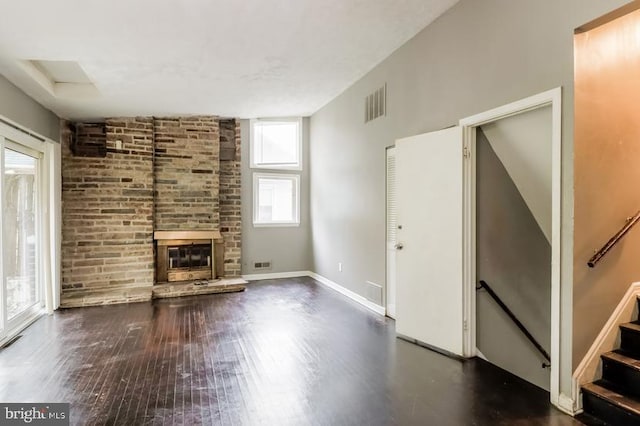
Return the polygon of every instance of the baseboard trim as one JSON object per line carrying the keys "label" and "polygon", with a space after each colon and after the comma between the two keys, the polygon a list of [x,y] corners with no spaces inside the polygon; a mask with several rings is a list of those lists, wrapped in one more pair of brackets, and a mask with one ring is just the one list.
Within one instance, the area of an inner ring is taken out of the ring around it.
{"label": "baseboard trim", "polygon": [[274,273],[254,274],[250,274],[242,275],[242,278],[248,281],[263,280],[271,279],[288,278],[293,278],[297,277],[310,276],[310,271],[293,271],[291,272],[278,272]]}
{"label": "baseboard trim", "polygon": [[367,308],[376,313],[384,316],[386,313],[386,309],[383,307],[372,302],[368,300],[362,296],[346,288],[341,285],[326,278],[316,273],[309,271],[307,276],[309,276],[327,287],[351,299]]}
{"label": "baseboard trim", "polygon": [[485,361],[490,362],[486,357],[480,350],[476,348],[475,351],[475,356]]}
{"label": "baseboard trim", "polygon": [[569,415],[574,416],[578,414],[583,411],[581,409],[577,409],[575,402],[572,398],[566,395],[561,393],[558,397],[558,402],[556,406],[559,410]]}
{"label": "baseboard trim", "polygon": [[[640,295],[640,282],[637,282],[630,285],[630,286],[616,307],[584,357],[574,372],[572,380],[573,391],[573,399],[564,396],[567,400],[571,400],[573,404],[572,409],[573,413],[579,413],[582,409],[581,385],[595,380],[601,377],[600,360],[600,355],[604,353],[615,349],[619,345],[618,324],[635,320],[636,314],[637,299]],[[568,411],[562,405],[562,400],[560,400],[558,406],[564,411]]]}

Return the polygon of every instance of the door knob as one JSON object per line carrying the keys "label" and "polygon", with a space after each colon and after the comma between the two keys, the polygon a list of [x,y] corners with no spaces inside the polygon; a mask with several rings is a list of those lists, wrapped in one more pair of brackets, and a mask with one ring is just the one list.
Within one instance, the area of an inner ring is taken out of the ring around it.
{"label": "door knob", "polygon": [[404,246],[403,247],[403,243],[398,243],[394,245],[395,249],[400,250],[402,250]]}

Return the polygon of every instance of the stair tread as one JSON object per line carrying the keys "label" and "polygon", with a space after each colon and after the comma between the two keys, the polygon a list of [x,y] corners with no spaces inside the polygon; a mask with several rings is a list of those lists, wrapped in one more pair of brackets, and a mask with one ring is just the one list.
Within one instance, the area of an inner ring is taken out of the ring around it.
{"label": "stair tread", "polygon": [[605,421],[588,413],[584,412],[575,416],[575,418],[581,422],[582,423],[588,426],[609,426]]}
{"label": "stair tread", "polygon": [[631,354],[627,352],[620,350],[613,350],[615,351],[605,353],[601,355],[602,358],[614,361],[634,369],[640,371],[640,359],[636,358]]}
{"label": "stair tread", "polygon": [[640,401],[624,395],[612,389],[609,383],[603,380],[597,380],[599,381],[587,384],[582,386],[583,391],[589,392],[595,396],[604,400],[637,416],[640,416]]}
{"label": "stair tread", "polygon": [[635,321],[633,322],[623,323],[618,326],[621,328],[623,328],[632,331],[640,333],[640,323],[639,323]]}

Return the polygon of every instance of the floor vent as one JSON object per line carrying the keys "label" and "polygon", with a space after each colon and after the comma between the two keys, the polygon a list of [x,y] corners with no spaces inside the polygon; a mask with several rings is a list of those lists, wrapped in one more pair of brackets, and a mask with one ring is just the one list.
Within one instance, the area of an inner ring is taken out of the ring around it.
{"label": "floor vent", "polygon": [[258,270],[259,269],[263,270],[266,269],[270,269],[271,267],[271,261],[266,261],[264,262],[255,262],[254,265],[254,269]]}
{"label": "floor vent", "polygon": [[365,123],[386,115],[386,82],[383,86],[376,90],[365,98]]}
{"label": "floor vent", "polygon": [[6,342],[4,345],[0,346],[0,349],[4,349],[7,348],[17,341],[19,339],[23,336],[21,335],[17,335]]}

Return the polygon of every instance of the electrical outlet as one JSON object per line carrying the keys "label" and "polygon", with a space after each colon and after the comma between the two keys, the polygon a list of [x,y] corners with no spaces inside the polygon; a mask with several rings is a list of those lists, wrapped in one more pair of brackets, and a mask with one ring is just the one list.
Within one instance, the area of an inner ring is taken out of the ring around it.
{"label": "electrical outlet", "polygon": [[123,144],[122,140],[117,140],[115,141],[116,147],[117,150],[122,150],[123,148]]}
{"label": "electrical outlet", "polygon": [[338,272],[342,272],[343,268],[342,267],[342,262],[338,262]]}

